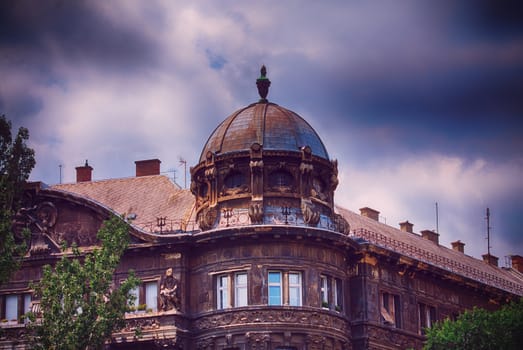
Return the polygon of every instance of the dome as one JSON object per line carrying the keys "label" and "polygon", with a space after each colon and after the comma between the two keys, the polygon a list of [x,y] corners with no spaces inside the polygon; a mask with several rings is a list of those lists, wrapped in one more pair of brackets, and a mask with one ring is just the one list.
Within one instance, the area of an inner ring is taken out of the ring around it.
{"label": "dome", "polygon": [[294,112],[275,104],[262,100],[235,112],[222,122],[210,136],[200,156],[200,162],[205,160],[206,155],[209,151],[219,154],[225,154],[231,152],[248,151],[253,143],[258,143],[266,150],[293,151],[299,152],[302,147],[309,146],[313,155],[323,158],[329,159],[325,146],[315,131],[304,119]]}

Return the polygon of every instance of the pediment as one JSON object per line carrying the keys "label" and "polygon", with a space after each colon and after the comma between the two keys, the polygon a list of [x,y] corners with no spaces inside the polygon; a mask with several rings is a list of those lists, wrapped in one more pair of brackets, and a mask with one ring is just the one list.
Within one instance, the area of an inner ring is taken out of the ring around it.
{"label": "pediment", "polygon": [[[33,188],[26,191],[22,207],[15,216],[14,229],[18,240],[26,240],[28,247],[28,256],[35,256],[55,253],[59,253],[64,242],[69,246],[75,245],[81,248],[87,248],[99,245],[97,233],[104,221],[112,215],[119,215],[101,204],[87,198],[63,191],[49,189]],[[139,243],[145,241],[131,231],[132,243]],[[28,232],[24,235],[24,229]]]}

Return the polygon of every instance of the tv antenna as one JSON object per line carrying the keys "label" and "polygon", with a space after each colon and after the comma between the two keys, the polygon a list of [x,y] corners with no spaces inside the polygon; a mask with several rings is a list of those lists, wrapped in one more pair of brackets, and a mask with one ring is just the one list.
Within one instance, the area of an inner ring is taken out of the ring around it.
{"label": "tv antenna", "polygon": [[439,233],[439,215],[438,204],[439,203],[435,202],[435,206],[436,222],[436,233],[440,234]]}
{"label": "tv antenna", "polygon": [[59,184],[62,184],[62,169],[63,165],[61,164],[59,164]]}
{"label": "tv antenna", "polygon": [[490,210],[487,206],[486,211],[486,219],[485,217],[487,224],[487,252],[490,257],[490,247],[491,249],[490,242],[490,228],[491,230],[490,223]]}
{"label": "tv antenna", "polygon": [[184,165],[184,189],[188,188],[187,187],[187,161],[181,157],[179,157],[179,160],[180,166]]}

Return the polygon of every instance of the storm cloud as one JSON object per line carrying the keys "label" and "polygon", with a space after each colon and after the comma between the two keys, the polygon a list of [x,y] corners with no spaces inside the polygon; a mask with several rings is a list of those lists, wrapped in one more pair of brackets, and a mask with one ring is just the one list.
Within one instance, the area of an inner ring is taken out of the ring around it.
{"label": "storm cloud", "polygon": [[266,64],[272,84],[268,99],[300,114],[319,132],[331,156],[339,160],[341,181],[336,198],[338,204],[354,210],[368,205],[380,211],[385,223],[394,226],[408,218],[418,230],[435,229],[435,202],[439,207],[439,230],[443,244],[459,239],[466,243],[466,252],[477,257],[486,252],[485,208],[489,205],[492,215],[492,250],[495,255],[523,254],[523,237],[519,231],[523,223],[523,122],[523,6],[517,1],[443,1],[433,2],[405,1],[389,2],[333,1],[329,2],[277,1],[255,2],[218,1],[186,2],[178,1],[19,1],[0,2],[0,110],[17,126],[29,127],[31,145],[36,151],[37,165],[30,179],[53,183],[60,182],[59,165],[63,171],[62,182],[74,182],[74,168],[87,160],[94,168],[94,179],[133,176],[135,159],[161,158],[163,170],[184,187],[180,157],[195,166],[201,149],[214,127],[234,111],[258,99],[254,83],[261,65]]}

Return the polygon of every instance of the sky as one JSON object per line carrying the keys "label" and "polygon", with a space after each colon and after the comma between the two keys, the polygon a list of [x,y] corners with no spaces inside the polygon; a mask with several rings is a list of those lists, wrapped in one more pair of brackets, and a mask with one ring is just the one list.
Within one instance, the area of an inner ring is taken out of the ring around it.
{"label": "sky", "polygon": [[340,182],[335,199],[337,204],[355,211],[367,206],[380,211],[380,221],[395,227],[405,219],[414,224],[414,231],[439,228],[440,243],[448,247],[453,240],[465,242],[465,253],[478,258],[487,251],[485,211],[490,208],[491,253],[499,257],[503,267],[506,256],[523,252],[523,1],[190,1],[46,1],[6,0],[0,2],[0,112],[12,121],[14,129],[23,126],[30,130],[30,146],[35,149],[37,163],[30,180],[54,184],[61,182],[75,182],[75,167],[90,162],[95,180],[134,176],[135,160],[160,158],[163,171],[183,187],[186,183],[181,158],[190,166],[196,165],[205,141],[217,125],[236,110],[259,100],[255,84],[261,65],[265,63],[272,85],[267,99],[300,114],[315,128],[326,146],[330,157],[338,160]]}

